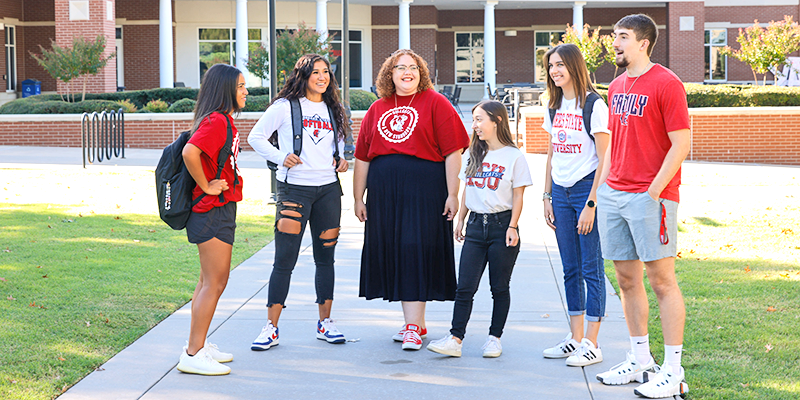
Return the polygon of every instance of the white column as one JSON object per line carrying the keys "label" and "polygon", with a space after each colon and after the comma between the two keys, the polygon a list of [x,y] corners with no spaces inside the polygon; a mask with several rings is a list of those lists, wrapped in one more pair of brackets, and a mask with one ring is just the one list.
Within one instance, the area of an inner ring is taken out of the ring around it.
{"label": "white column", "polygon": [[316,11],[316,31],[321,35],[320,42],[326,40],[327,36],[328,27],[327,26],[327,0],[317,0],[316,2],[317,6]]}
{"label": "white column", "polygon": [[584,23],[583,16],[583,9],[587,2],[583,1],[584,2],[573,2],[573,28],[578,36],[582,36],[583,27]]}
{"label": "white column", "polygon": [[241,72],[247,78],[248,72],[245,63],[248,58],[248,23],[247,0],[236,0],[236,19],[235,50],[236,57],[235,61],[235,65]]}
{"label": "white column", "polygon": [[398,49],[411,49],[410,38],[410,5],[414,0],[399,0],[399,40]]}
{"label": "white column", "polygon": [[[496,0],[484,2],[484,75],[485,83],[489,85],[493,91],[496,87],[496,56],[495,33],[495,7],[499,2]],[[484,94],[483,98],[488,100],[488,94],[486,90],[482,90]]]}
{"label": "white column", "polygon": [[159,0],[159,59],[160,87],[165,88],[172,88],[174,84],[173,64],[174,66],[173,49],[172,12],[172,0]]}

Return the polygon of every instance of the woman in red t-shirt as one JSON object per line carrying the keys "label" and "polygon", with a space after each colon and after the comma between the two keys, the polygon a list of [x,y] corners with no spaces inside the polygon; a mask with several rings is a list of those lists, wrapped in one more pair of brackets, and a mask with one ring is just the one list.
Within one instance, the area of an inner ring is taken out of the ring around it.
{"label": "woman in red t-shirt", "polygon": [[[458,210],[459,171],[462,151],[468,147],[469,141],[464,125],[456,111],[446,98],[434,90],[426,62],[411,50],[403,49],[395,52],[382,64],[376,83],[377,91],[381,98],[372,105],[362,122],[355,153],[354,190],[356,216],[365,224],[365,235],[361,264],[360,296],[369,299],[380,297],[389,301],[401,301],[406,325],[392,338],[403,343],[404,350],[418,350],[427,331],[424,318],[426,301],[454,300],[456,286],[452,221]],[[368,188],[367,204],[363,199]]]}
{"label": "woman in red t-shirt", "polygon": [[[192,135],[183,150],[183,156],[187,169],[197,184],[192,196],[197,203],[193,208],[186,227],[188,240],[198,246],[201,270],[199,281],[194,291],[191,312],[191,324],[189,340],[181,355],[177,369],[183,372],[205,375],[222,375],[230,373],[230,368],[220,363],[232,361],[233,355],[218,350],[217,346],[206,341],[206,336],[218,301],[225,288],[229,276],[232,250],[235,231],[236,203],[242,199],[242,178],[238,176],[236,165],[239,149],[239,139],[238,132],[233,125],[231,113],[238,113],[244,107],[248,92],[245,86],[245,79],[238,69],[225,64],[217,64],[208,69],[203,78],[194,112],[194,121],[191,129]],[[231,152],[229,158],[217,180],[218,158],[220,151]],[[232,149],[225,148],[229,128],[233,133]]]}

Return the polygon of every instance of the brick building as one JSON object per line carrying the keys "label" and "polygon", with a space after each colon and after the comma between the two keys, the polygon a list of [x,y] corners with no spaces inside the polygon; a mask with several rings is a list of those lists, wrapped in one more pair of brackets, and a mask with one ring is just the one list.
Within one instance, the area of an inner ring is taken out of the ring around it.
{"label": "brick building", "polygon": [[[427,0],[350,0],[350,15],[351,87],[369,89],[383,60],[403,42],[425,57],[437,83],[463,86],[462,100],[476,100],[482,97],[487,83],[543,82],[541,55],[559,39],[567,24],[601,26],[605,34],[622,15],[642,12],[650,15],[657,21],[660,36],[652,59],[674,70],[685,82],[752,82],[752,73],[747,65],[717,54],[726,43],[737,48],[738,29],[750,26],[756,19],[763,23],[790,15],[798,19],[800,0],[613,1]],[[89,79],[89,91],[104,92],[123,87],[129,90],[172,86],[174,81],[198,88],[202,73],[214,62],[234,63],[236,53],[243,54],[248,48],[267,41],[267,0],[0,0],[0,39],[5,45],[4,57],[0,60],[0,103],[18,97],[23,79],[38,79],[44,92],[54,92],[58,85],[28,54],[40,52],[39,46],[49,47],[51,40],[66,46],[76,34],[92,38],[102,34],[107,39],[107,53],[118,52],[103,72]],[[319,0],[315,2],[277,1],[276,11],[277,28],[294,29],[302,22],[334,35],[334,46],[341,48],[341,3]],[[607,63],[597,71],[598,82],[609,82],[617,71]],[[266,83],[251,75],[247,81],[252,87]],[[483,70],[493,64],[495,73]],[[485,38],[487,32],[493,32],[493,38]]]}

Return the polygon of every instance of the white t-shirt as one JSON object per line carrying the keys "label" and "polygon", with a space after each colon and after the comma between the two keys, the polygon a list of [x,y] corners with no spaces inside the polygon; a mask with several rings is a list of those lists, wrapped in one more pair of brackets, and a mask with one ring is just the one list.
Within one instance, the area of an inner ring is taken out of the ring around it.
{"label": "white t-shirt", "polygon": [[[304,97],[299,100],[303,116],[303,143],[300,158],[302,163],[295,166],[290,169],[283,165],[284,158],[293,152],[293,133],[290,102],[285,99],[280,99],[267,109],[248,135],[248,142],[259,155],[279,166],[276,177],[279,181],[304,186],[320,186],[337,181],[333,162],[334,144],[337,135],[333,131],[326,104],[322,102],[313,102]],[[268,139],[276,129],[278,133],[279,149],[271,145]],[[339,150],[340,157],[343,157],[344,140],[336,140]]]}
{"label": "white t-shirt", "polygon": [[485,214],[496,213],[512,209],[513,203],[513,189],[520,187],[532,185],[532,178],[524,155],[518,148],[507,146],[497,150],[488,151],[484,158],[482,170],[472,177],[466,177],[466,168],[469,158],[469,152],[463,157],[459,178],[465,182],[466,200],[465,205],[472,212]]}
{"label": "white t-shirt", "polygon": [[[576,182],[597,169],[599,161],[594,141],[589,136],[583,122],[583,110],[576,107],[576,99],[568,100],[562,98],[562,103],[553,120],[552,128],[549,114],[545,114],[544,122],[542,128],[550,133],[553,153],[551,161],[551,173],[553,182],[563,187],[572,187]],[[608,106],[600,99],[594,102],[591,124],[592,137],[597,132],[611,133],[608,127]]]}

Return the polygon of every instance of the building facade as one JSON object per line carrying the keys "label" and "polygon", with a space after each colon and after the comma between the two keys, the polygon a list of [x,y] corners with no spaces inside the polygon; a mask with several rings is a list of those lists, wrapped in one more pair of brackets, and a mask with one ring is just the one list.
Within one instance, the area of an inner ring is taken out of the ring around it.
{"label": "building facade", "polygon": [[[632,13],[646,13],[654,18],[660,30],[652,59],[670,68],[685,82],[732,83],[752,82],[753,74],[747,65],[718,53],[725,44],[737,48],[738,31],[758,20],[761,24],[800,14],[800,0],[613,1],[425,0],[351,0],[349,5],[350,77],[351,87],[369,90],[384,59],[400,46],[410,46],[427,61],[437,84],[462,86],[462,100],[479,100],[486,92],[486,85],[544,82],[545,72],[540,57],[559,40],[567,25],[601,27],[605,35],[618,19]],[[53,42],[68,46],[78,34],[92,39],[99,35],[106,37],[106,53],[118,54],[101,73],[88,79],[88,91],[96,92],[172,87],[176,81],[188,87],[198,87],[205,69],[217,61],[233,64],[252,47],[268,41],[268,4],[266,0],[0,0],[0,39],[5,45],[4,57],[0,61],[0,103],[19,96],[23,79],[39,79],[42,92],[52,92],[64,85],[51,78],[30,55]],[[341,2],[277,1],[276,6],[276,28],[294,30],[302,23],[333,36],[335,49],[341,49]],[[607,63],[597,71],[597,82],[610,82],[619,71]],[[249,86],[266,85],[260,79],[247,73]]]}

